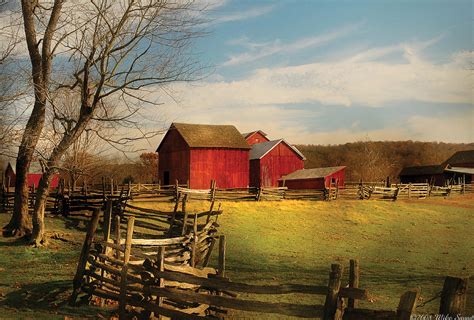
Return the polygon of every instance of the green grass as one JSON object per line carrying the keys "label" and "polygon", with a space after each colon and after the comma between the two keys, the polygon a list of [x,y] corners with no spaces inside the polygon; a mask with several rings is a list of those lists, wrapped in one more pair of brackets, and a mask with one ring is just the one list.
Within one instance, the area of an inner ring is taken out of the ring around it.
{"label": "green grass", "polygon": [[[347,269],[349,258],[359,258],[361,266],[361,287],[368,289],[374,299],[362,306],[374,309],[395,309],[400,296],[404,291],[416,287],[420,288],[423,300],[429,298],[441,289],[445,275],[472,276],[474,267],[474,197],[462,197],[448,199],[388,202],[370,201],[347,201],[323,202],[295,201],[273,202],[222,202],[224,213],[219,219],[220,231],[227,237],[227,274],[232,280],[253,283],[297,283],[323,285],[327,283],[330,264],[335,262],[342,263]],[[0,238],[0,319],[62,319],[66,316],[78,318],[96,318],[98,313],[107,316],[108,312],[92,307],[71,308],[63,304],[70,292],[84,231],[59,218],[47,218],[48,229],[60,232],[71,241],[67,242],[52,239],[48,248],[36,249],[26,246],[11,239]],[[309,303],[313,304],[322,302],[322,297],[284,295],[257,297],[262,300]],[[437,313],[438,300],[418,309],[420,313]],[[187,205],[190,210],[206,210],[209,204],[205,202],[192,202]],[[474,314],[474,295],[471,289],[468,304],[468,314]],[[171,210],[172,204],[155,204],[147,203],[146,206]],[[0,213],[0,223],[5,224],[10,216]],[[232,313],[232,318],[241,318],[244,314]],[[346,271],[344,281],[348,281]]]}
{"label": "green grass", "polygon": [[[11,238],[0,238],[0,319],[65,319],[65,317],[84,318],[97,318],[99,313],[106,316],[110,313],[91,306],[77,308],[68,306],[66,302],[71,292],[72,286],[72,280],[74,276],[80,251],[85,235],[83,223],[79,229],[71,220],[67,221],[60,218],[47,218],[47,226],[49,230],[54,230],[62,238],[69,241],[51,239],[46,248],[34,248],[27,245],[24,241]],[[0,225],[5,225],[9,219],[9,215],[2,213],[0,217]]]}
{"label": "green grass", "polygon": [[[472,197],[458,197],[450,199],[400,201],[396,202],[364,201],[309,202],[303,201],[222,203],[224,214],[219,218],[220,230],[227,238],[227,274],[235,281],[245,281],[251,283],[298,283],[327,284],[330,265],[335,262],[343,264],[346,269],[345,278],[346,284],[349,259],[358,257],[361,267],[361,287],[368,289],[373,297],[372,302],[363,303],[364,307],[376,309],[396,309],[401,294],[410,288],[421,288],[421,299],[428,299],[441,290],[445,275],[472,276],[474,269],[474,205]],[[313,303],[317,301],[322,302],[322,298],[292,296],[274,297],[280,301]],[[435,301],[417,310],[421,313],[436,313],[440,301]],[[189,210],[205,210],[209,204],[193,202],[188,205]],[[467,311],[474,315],[474,296],[471,292]],[[161,205],[152,205],[156,208]]]}

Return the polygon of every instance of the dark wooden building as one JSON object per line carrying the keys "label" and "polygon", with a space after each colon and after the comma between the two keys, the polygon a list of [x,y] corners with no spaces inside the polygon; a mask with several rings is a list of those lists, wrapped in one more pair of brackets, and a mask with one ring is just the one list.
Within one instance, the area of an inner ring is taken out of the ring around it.
{"label": "dark wooden building", "polygon": [[474,168],[474,150],[468,150],[464,151],[461,151],[457,152],[448,159],[442,164],[447,165],[454,167]]}
{"label": "dark wooden building", "polygon": [[267,137],[267,134],[260,130],[259,130],[251,132],[242,134],[243,136],[246,140],[249,145],[253,145],[259,143],[270,141]]}
{"label": "dark wooden building", "polygon": [[443,186],[445,183],[444,170],[446,168],[442,165],[427,165],[423,166],[416,166],[406,167],[402,169],[399,175],[400,181],[402,183],[429,183],[433,185]]}
{"label": "dark wooden building", "polygon": [[329,188],[330,185],[336,185],[343,188],[345,181],[345,166],[338,166],[336,167],[330,167],[306,169],[302,169],[286,175],[279,180],[279,186],[285,186],[289,189],[320,189]]}
{"label": "dark wooden building", "polygon": [[453,184],[462,183],[470,184],[474,183],[474,167],[458,167],[448,166],[445,170],[444,174],[446,179],[449,184]]}
{"label": "dark wooden building", "polygon": [[189,183],[189,187],[195,189],[206,189],[210,187],[210,181],[215,180],[218,188],[243,188],[249,186],[249,145],[239,131],[233,125],[213,125],[193,124],[173,123],[165,135],[157,150],[159,157],[159,167],[158,172],[161,183],[165,185],[172,184],[177,180],[181,183]]}
{"label": "dark wooden building", "polygon": [[[38,162],[34,161],[30,163],[29,173],[27,174],[28,186],[37,188],[42,175],[42,170],[41,166]],[[4,180],[5,186],[14,187],[16,180],[16,174],[15,170],[16,166],[14,163],[9,162],[6,167],[4,171]],[[57,187],[59,183],[59,173],[53,176],[50,184],[50,188],[53,189]]]}
{"label": "dark wooden building", "polygon": [[268,141],[251,145],[253,146],[250,152],[250,187],[274,187],[278,186],[278,180],[285,175],[300,169],[304,168],[304,163],[305,157],[299,150],[282,139],[278,140]]}
{"label": "dark wooden building", "polygon": [[441,164],[437,165],[414,166],[403,168],[399,175],[401,183],[430,183],[431,185],[442,186],[459,182],[460,181],[464,181],[467,183],[471,183],[473,177],[472,173],[474,166],[474,150],[468,150],[466,151],[461,151],[457,152]]}

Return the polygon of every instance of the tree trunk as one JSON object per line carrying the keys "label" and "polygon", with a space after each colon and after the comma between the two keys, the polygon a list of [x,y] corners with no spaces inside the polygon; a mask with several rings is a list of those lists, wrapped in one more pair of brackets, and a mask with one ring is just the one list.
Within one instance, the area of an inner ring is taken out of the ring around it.
{"label": "tree trunk", "polygon": [[37,189],[35,206],[33,214],[33,226],[32,243],[36,246],[40,246],[46,244],[45,231],[44,216],[48,195],[49,197],[49,188],[54,172],[48,168],[43,174],[41,178]]}
{"label": "tree trunk", "polygon": [[29,215],[28,200],[29,195],[27,175],[29,166],[31,161],[32,154],[25,152],[25,149],[20,147],[17,160],[16,167],[15,195],[14,200],[14,210],[10,221],[3,229],[3,236],[7,237],[11,236],[24,237],[29,237],[31,234],[31,223]]}

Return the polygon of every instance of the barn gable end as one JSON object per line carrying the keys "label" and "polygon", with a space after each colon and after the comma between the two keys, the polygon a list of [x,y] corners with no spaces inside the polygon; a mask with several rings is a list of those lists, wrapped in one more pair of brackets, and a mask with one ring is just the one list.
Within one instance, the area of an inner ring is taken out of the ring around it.
{"label": "barn gable end", "polygon": [[172,183],[178,178],[179,183],[189,183],[189,188],[200,189],[209,188],[210,180],[215,180],[218,188],[243,188],[248,186],[248,155],[250,147],[237,129],[230,125],[211,125],[193,124],[173,123],[160,144],[157,150],[159,154],[159,177],[163,184]]}
{"label": "barn gable end", "polygon": [[274,187],[278,186],[278,181],[282,176],[303,168],[305,157],[300,151],[282,139],[279,140],[269,141],[253,145],[250,154],[250,171],[249,175],[250,185],[253,187]]}
{"label": "barn gable end", "polygon": [[246,140],[249,145],[253,145],[259,143],[270,141],[267,137],[267,134],[260,130],[256,130],[258,131],[255,131],[247,133],[243,133],[242,135]]}

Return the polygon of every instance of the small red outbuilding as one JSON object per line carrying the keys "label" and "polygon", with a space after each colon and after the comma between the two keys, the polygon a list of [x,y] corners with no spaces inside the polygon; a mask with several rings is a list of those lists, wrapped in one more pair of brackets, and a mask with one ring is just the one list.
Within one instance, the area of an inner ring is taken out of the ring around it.
{"label": "small red outbuilding", "polygon": [[247,133],[243,133],[242,135],[246,140],[249,145],[253,145],[259,143],[270,141],[267,137],[267,134],[260,130],[256,130],[258,131],[254,131]]}
{"label": "small red outbuilding", "polygon": [[[38,162],[31,162],[29,172],[27,176],[28,182],[28,186],[37,188],[42,175],[42,171],[41,166]],[[15,164],[8,163],[4,174],[4,179],[6,187],[9,181],[9,187],[14,187],[16,179]],[[59,182],[59,175],[57,174],[53,176],[51,181],[50,188],[53,189],[57,187]]]}
{"label": "small red outbuilding", "polygon": [[189,182],[189,187],[195,189],[206,189],[210,187],[211,180],[215,180],[218,188],[247,188],[249,183],[249,151],[250,147],[239,131],[233,125],[213,125],[172,123],[157,150],[159,157],[158,174],[162,184],[167,185],[172,184],[177,180],[181,183]]}
{"label": "small red outbuilding", "polygon": [[339,166],[337,167],[331,167],[307,169],[302,169],[289,174],[283,177],[279,181],[279,186],[285,186],[289,189],[320,189],[329,188],[330,185],[336,183],[340,187],[344,187],[345,166]]}
{"label": "small red outbuilding", "polygon": [[250,187],[274,187],[278,186],[278,180],[283,176],[300,169],[304,168],[304,163],[305,157],[299,150],[282,139],[278,140],[268,141],[252,145],[252,149],[250,151]]}

